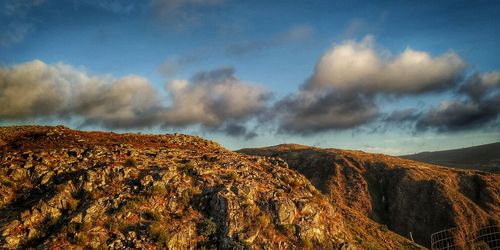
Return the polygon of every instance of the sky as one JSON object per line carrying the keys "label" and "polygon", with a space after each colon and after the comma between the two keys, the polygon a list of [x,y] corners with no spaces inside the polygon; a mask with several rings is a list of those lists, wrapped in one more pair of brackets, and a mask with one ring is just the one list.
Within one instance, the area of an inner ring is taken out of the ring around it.
{"label": "sky", "polygon": [[500,24],[500,1],[289,1],[183,0],[87,0],[2,0],[0,7],[0,125],[61,124],[75,129],[151,133],[187,133],[213,140],[230,149],[266,146],[284,143],[297,143],[320,147],[331,147],[397,155],[464,147],[500,141]]}

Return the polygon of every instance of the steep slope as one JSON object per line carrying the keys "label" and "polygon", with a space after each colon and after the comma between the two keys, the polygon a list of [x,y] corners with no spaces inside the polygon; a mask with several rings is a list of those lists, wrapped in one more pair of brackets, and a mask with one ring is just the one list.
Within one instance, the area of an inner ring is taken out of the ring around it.
{"label": "steep slope", "polygon": [[243,155],[229,151],[212,142],[185,135],[146,135],[75,131],[62,127],[0,127],[0,248],[25,248],[64,249],[81,247],[121,249],[126,248],[154,249],[158,248],[181,249],[231,249],[264,248],[277,249],[310,248],[321,249],[344,248],[359,245],[362,250],[368,243],[387,248],[418,248],[401,237],[380,229],[377,224],[365,224],[372,227],[370,233],[348,223],[335,205],[331,204],[307,179],[287,166],[281,159]]}
{"label": "steep slope", "polygon": [[428,163],[451,167],[467,169],[474,169],[496,173],[500,173],[500,142],[487,144],[471,147],[458,149],[439,151],[417,153],[417,154],[401,156],[403,158]]}
{"label": "steep slope", "polygon": [[402,235],[408,237],[411,233],[416,242],[426,246],[430,246],[430,235],[434,232],[453,227],[459,227],[468,232],[475,232],[478,228],[491,223],[496,224],[500,223],[500,176],[483,172],[456,170],[378,154],[372,154],[356,151],[329,149],[322,149],[298,145],[280,145],[272,147],[239,150],[247,154],[282,158],[294,169],[305,175],[315,186],[328,196],[332,204],[353,209],[362,213]]}

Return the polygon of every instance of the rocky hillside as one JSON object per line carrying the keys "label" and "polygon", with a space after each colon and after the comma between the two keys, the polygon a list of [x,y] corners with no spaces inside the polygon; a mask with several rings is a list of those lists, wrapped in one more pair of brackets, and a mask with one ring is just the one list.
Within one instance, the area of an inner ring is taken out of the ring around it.
{"label": "rocky hillside", "polygon": [[360,212],[401,235],[409,238],[411,233],[416,242],[429,247],[431,233],[449,228],[456,227],[462,228],[461,232],[475,232],[479,227],[500,222],[500,175],[476,171],[465,171],[441,167],[390,156],[353,151],[330,149],[322,149],[298,145],[280,145],[272,147],[253,149],[244,149],[240,151],[247,154],[282,158],[294,169],[306,176],[312,183],[328,197],[332,204],[341,207],[348,207]]}
{"label": "rocky hillside", "polygon": [[189,249],[351,249],[356,246],[360,249],[387,248],[419,248],[407,240],[366,219],[363,215],[345,216],[337,205],[329,202],[305,177],[288,167],[280,158],[249,156],[229,151],[210,141],[186,135],[146,135],[75,131],[62,127],[23,126],[19,127],[0,127],[0,248],[29,248],[34,247],[46,249],[94,248]]}
{"label": "rocky hillside", "polygon": [[424,152],[416,154],[401,156],[403,158],[422,162],[463,169],[472,169],[496,173],[500,173],[500,142],[487,144],[477,146],[458,149],[429,152]]}

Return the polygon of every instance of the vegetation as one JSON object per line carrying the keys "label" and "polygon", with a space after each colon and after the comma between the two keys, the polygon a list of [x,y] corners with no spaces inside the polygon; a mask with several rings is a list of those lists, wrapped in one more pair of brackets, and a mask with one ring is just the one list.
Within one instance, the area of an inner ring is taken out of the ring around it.
{"label": "vegetation", "polygon": [[149,225],[148,232],[149,236],[155,241],[158,247],[162,249],[166,249],[168,245],[168,242],[171,236],[168,232],[166,232],[163,225],[159,222],[152,223],[154,224]]}
{"label": "vegetation", "polygon": [[200,222],[198,223],[197,228],[199,234],[208,238],[209,238],[214,235],[217,231],[217,225],[214,221],[213,218],[209,217],[211,218],[202,218]]}

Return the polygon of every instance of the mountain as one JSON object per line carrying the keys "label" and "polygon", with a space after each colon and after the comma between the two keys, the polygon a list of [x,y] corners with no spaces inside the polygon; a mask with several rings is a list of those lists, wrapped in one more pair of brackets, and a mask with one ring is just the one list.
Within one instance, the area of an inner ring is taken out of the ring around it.
{"label": "mountain", "polygon": [[498,225],[500,221],[500,175],[471,170],[467,171],[437,166],[385,155],[346,150],[324,149],[292,144],[261,148],[245,149],[238,151],[246,154],[280,158],[286,161],[291,169],[296,170],[308,178],[314,186],[326,195],[332,205],[357,211],[403,236],[413,238],[417,243],[429,247],[432,233],[445,229],[457,227],[456,236],[457,240],[465,238],[459,234],[472,234],[487,225]]}
{"label": "mountain", "polygon": [[423,152],[411,155],[406,155],[401,157],[412,160],[428,163],[451,167],[467,169],[474,169],[496,173],[500,173],[500,142],[487,144],[478,146],[449,150],[429,152]]}
{"label": "mountain", "polygon": [[[113,249],[137,248],[144,249],[367,249],[417,249],[421,247],[375,223],[361,213],[343,207],[343,199],[337,204],[317,190],[304,176],[292,169],[280,158],[245,155],[227,150],[213,142],[186,135],[147,135],[76,131],[64,127],[17,126],[0,128],[0,248],[13,249],[37,248],[52,249],[108,248]],[[487,191],[479,199],[484,206],[492,206]],[[481,219],[490,218],[471,203]],[[482,185],[482,177],[478,177],[478,185]],[[478,191],[472,186],[470,192]],[[360,189],[365,184],[359,181]]]}

